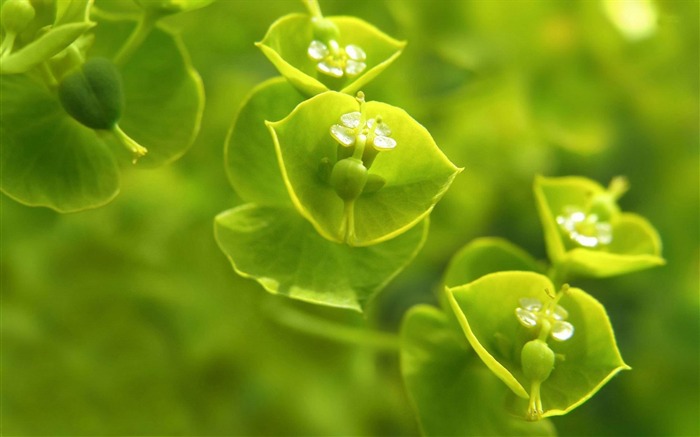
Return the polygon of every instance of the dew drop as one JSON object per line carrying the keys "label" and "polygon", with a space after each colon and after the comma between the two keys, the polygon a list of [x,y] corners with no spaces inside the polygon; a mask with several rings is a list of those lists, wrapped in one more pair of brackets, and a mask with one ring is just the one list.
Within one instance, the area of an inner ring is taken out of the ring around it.
{"label": "dew drop", "polygon": [[329,52],[328,47],[322,42],[317,40],[313,40],[310,44],[307,51],[309,57],[315,60],[319,61],[323,59],[328,56]]}
{"label": "dew drop", "polygon": [[394,139],[389,137],[383,136],[376,136],[373,140],[373,144],[375,148],[383,150],[387,150],[395,148],[397,143]]}
{"label": "dew drop", "polygon": [[538,319],[536,314],[528,310],[518,307],[520,308],[516,308],[516,315],[518,319],[523,326],[529,327],[533,327],[537,325]]}
{"label": "dew drop", "polygon": [[552,338],[559,341],[563,341],[567,340],[573,336],[574,332],[574,328],[572,324],[568,322],[562,321],[556,321],[552,327],[551,334]]}
{"label": "dew drop", "polygon": [[356,111],[354,112],[346,113],[341,116],[340,119],[343,125],[349,128],[353,128],[353,129],[358,127],[361,121],[361,113]]}
{"label": "dew drop", "polygon": [[356,45],[352,45],[345,46],[345,51],[350,60],[357,61],[362,61],[366,60],[366,54],[363,49]]}
{"label": "dew drop", "polygon": [[347,127],[335,124],[331,126],[330,131],[331,135],[342,145],[348,147],[352,146],[355,142],[355,132]]}

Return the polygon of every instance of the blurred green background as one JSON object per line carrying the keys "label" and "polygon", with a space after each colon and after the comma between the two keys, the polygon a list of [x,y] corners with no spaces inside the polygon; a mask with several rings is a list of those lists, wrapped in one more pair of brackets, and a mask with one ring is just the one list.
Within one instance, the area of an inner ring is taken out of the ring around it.
{"label": "blurred green background", "polygon": [[[68,215],[26,207],[2,196],[2,431],[3,435],[412,435],[419,431],[399,376],[397,354],[315,336],[291,326],[300,313],[357,327],[369,326],[395,333],[404,310],[419,302],[435,302],[434,289],[451,254],[477,236],[503,236],[544,259],[544,245],[531,190],[534,175],[583,175],[607,184],[614,175],[627,175],[632,189],[621,199],[622,208],[646,216],[661,233],[667,266],[613,279],[577,281],[608,308],[624,360],[634,369],[617,376],[591,400],[568,415],[554,420],[560,435],[593,436],[700,436],[699,171],[699,3],[695,1],[449,1],[357,0],[320,2],[325,15],[357,15],[409,44],[401,58],[364,90],[369,98],[403,107],[428,129],[445,153],[465,170],[433,213],[430,237],[419,257],[380,295],[368,317],[315,307],[266,294],[255,282],[237,277],[215,243],[212,232],[214,215],[241,202],[228,184],[223,165],[223,140],[242,100],[256,84],[277,73],[253,45],[278,16],[303,10],[300,2],[289,0],[219,0],[207,8],[168,19],[168,25],[180,31],[205,84],[207,103],[201,134],[189,153],[171,166],[155,170],[125,170],[120,197],[104,208]],[[98,6],[111,7],[114,0],[97,0]]]}

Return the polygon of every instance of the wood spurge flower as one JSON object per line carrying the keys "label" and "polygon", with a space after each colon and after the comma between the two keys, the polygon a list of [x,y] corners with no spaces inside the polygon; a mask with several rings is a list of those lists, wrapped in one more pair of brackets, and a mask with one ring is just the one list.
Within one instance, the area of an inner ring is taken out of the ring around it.
{"label": "wood spurge flower", "polygon": [[351,44],[343,47],[334,39],[330,39],[327,44],[319,40],[313,40],[309,45],[307,51],[308,55],[312,60],[317,61],[316,67],[319,72],[336,78],[340,78],[344,76],[353,77],[358,75],[364,71],[366,67],[366,54],[361,47]]}

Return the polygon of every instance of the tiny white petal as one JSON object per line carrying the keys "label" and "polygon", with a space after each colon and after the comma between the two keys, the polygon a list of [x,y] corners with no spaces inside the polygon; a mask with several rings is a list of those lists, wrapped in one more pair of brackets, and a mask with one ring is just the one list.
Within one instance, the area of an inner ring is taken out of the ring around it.
{"label": "tiny white petal", "polygon": [[317,64],[317,69],[321,72],[328,75],[339,78],[343,76],[343,70],[336,65],[331,63],[327,61],[322,61]]}
{"label": "tiny white petal", "polygon": [[386,150],[395,148],[397,143],[393,138],[382,136],[375,136],[373,140],[373,144],[376,149]]}
{"label": "tiny white petal", "polygon": [[310,58],[319,61],[325,58],[329,53],[328,47],[322,42],[317,40],[313,40],[310,44],[307,51]]}
{"label": "tiny white petal", "polygon": [[356,45],[351,45],[345,46],[345,51],[349,59],[356,61],[366,61],[366,54],[363,49]]}
{"label": "tiny white petal", "polygon": [[538,318],[537,314],[525,309],[521,308],[517,308],[515,311],[517,317],[521,324],[526,327],[532,327],[536,326],[538,322]]}
{"label": "tiny white petal", "polygon": [[348,127],[353,129],[358,127],[361,121],[361,113],[357,111],[353,112],[347,113],[341,116],[340,119],[344,126]]}
{"label": "tiny white petal", "polygon": [[598,246],[599,242],[598,238],[594,236],[590,236],[581,234],[577,232],[573,232],[570,236],[572,239],[580,245],[586,247],[594,248],[594,247]]}
{"label": "tiny white petal", "polygon": [[354,76],[360,74],[366,68],[366,64],[364,62],[360,62],[352,60],[347,60],[345,68],[345,73],[349,76]]}
{"label": "tiny white petal", "polygon": [[541,310],[542,306],[542,304],[540,300],[536,298],[520,298],[519,300],[520,306],[524,309],[537,312],[537,311]]}
{"label": "tiny white petal", "polygon": [[551,334],[552,338],[559,341],[563,341],[567,340],[573,336],[574,332],[574,328],[572,324],[568,322],[562,321],[556,321],[552,327]]}
{"label": "tiny white petal", "polygon": [[553,315],[556,320],[564,320],[568,318],[568,311],[561,306],[557,304],[553,311]]}
{"label": "tiny white petal", "polygon": [[596,224],[595,228],[597,233],[600,244],[607,245],[612,242],[612,227],[609,223],[605,222],[601,222]]}
{"label": "tiny white petal", "polygon": [[375,135],[386,136],[390,136],[392,132],[391,131],[391,130],[387,124],[383,122],[379,122],[376,127],[374,131]]}
{"label": "tiny white petal", "polygon": [[352,146],[355,142],[355,132],[347,127],[336,124],[331,126],[330,131],[331,135],[342,145],[348,147]]}

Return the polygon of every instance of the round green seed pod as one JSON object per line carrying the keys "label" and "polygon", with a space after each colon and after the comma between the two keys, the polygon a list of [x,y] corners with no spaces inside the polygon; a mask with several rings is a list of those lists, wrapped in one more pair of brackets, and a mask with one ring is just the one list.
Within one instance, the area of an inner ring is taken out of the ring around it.
{"label": "round green seed pod", "polygon": [[602,193],[592,197],[589,207],[589,214],[596,214],[600,221],[610,221],[612,217],[616,216],[620,213],[620,209],[614,196],[608,193]]}
{"label": "round green seed pod", "polygon": [[318,17],[314,17],[312,20],[312,25],[314,38],[321,41],[325,43],[331,40],[336,40],[339,38],[340,32],[336,24],[331,21],[330,19]]}
{"label": "round green seed pod", "polygon": [[359,197],[363,190],[367,181],[368,175],[368,170],[363,164],[361,160],[351,157],[340,160],[334,166],[331,175],[330,181],[332,186],[340,198],[346,201],[354,200]]}
{"label": "round green seed pod", "polygon": [[58,93],[61,104],[68,114],[84,125],[93,129],[101,129],[108,130],[113,128],[120,119],[124,104],[121,76],[115,65],[106,58],[93,58],[84,63],[82,68],[67,75],[59,84]]}
{"label": "round green seed pod", "polygon": [[525,344],[521,352],[521,361],[522,369],[526,377],[533,381],[537,381],[541,382],[547,379],[554,367],[555,357],[554,353],[544,340],[535,339]]}
{"label": "round green seed pod", "polygon": [[35,10],[29,0],[7,0],[2,6],[0,10],[0,21],[4,30],[7,32],[17,34],[23,31],[35,17]]}

